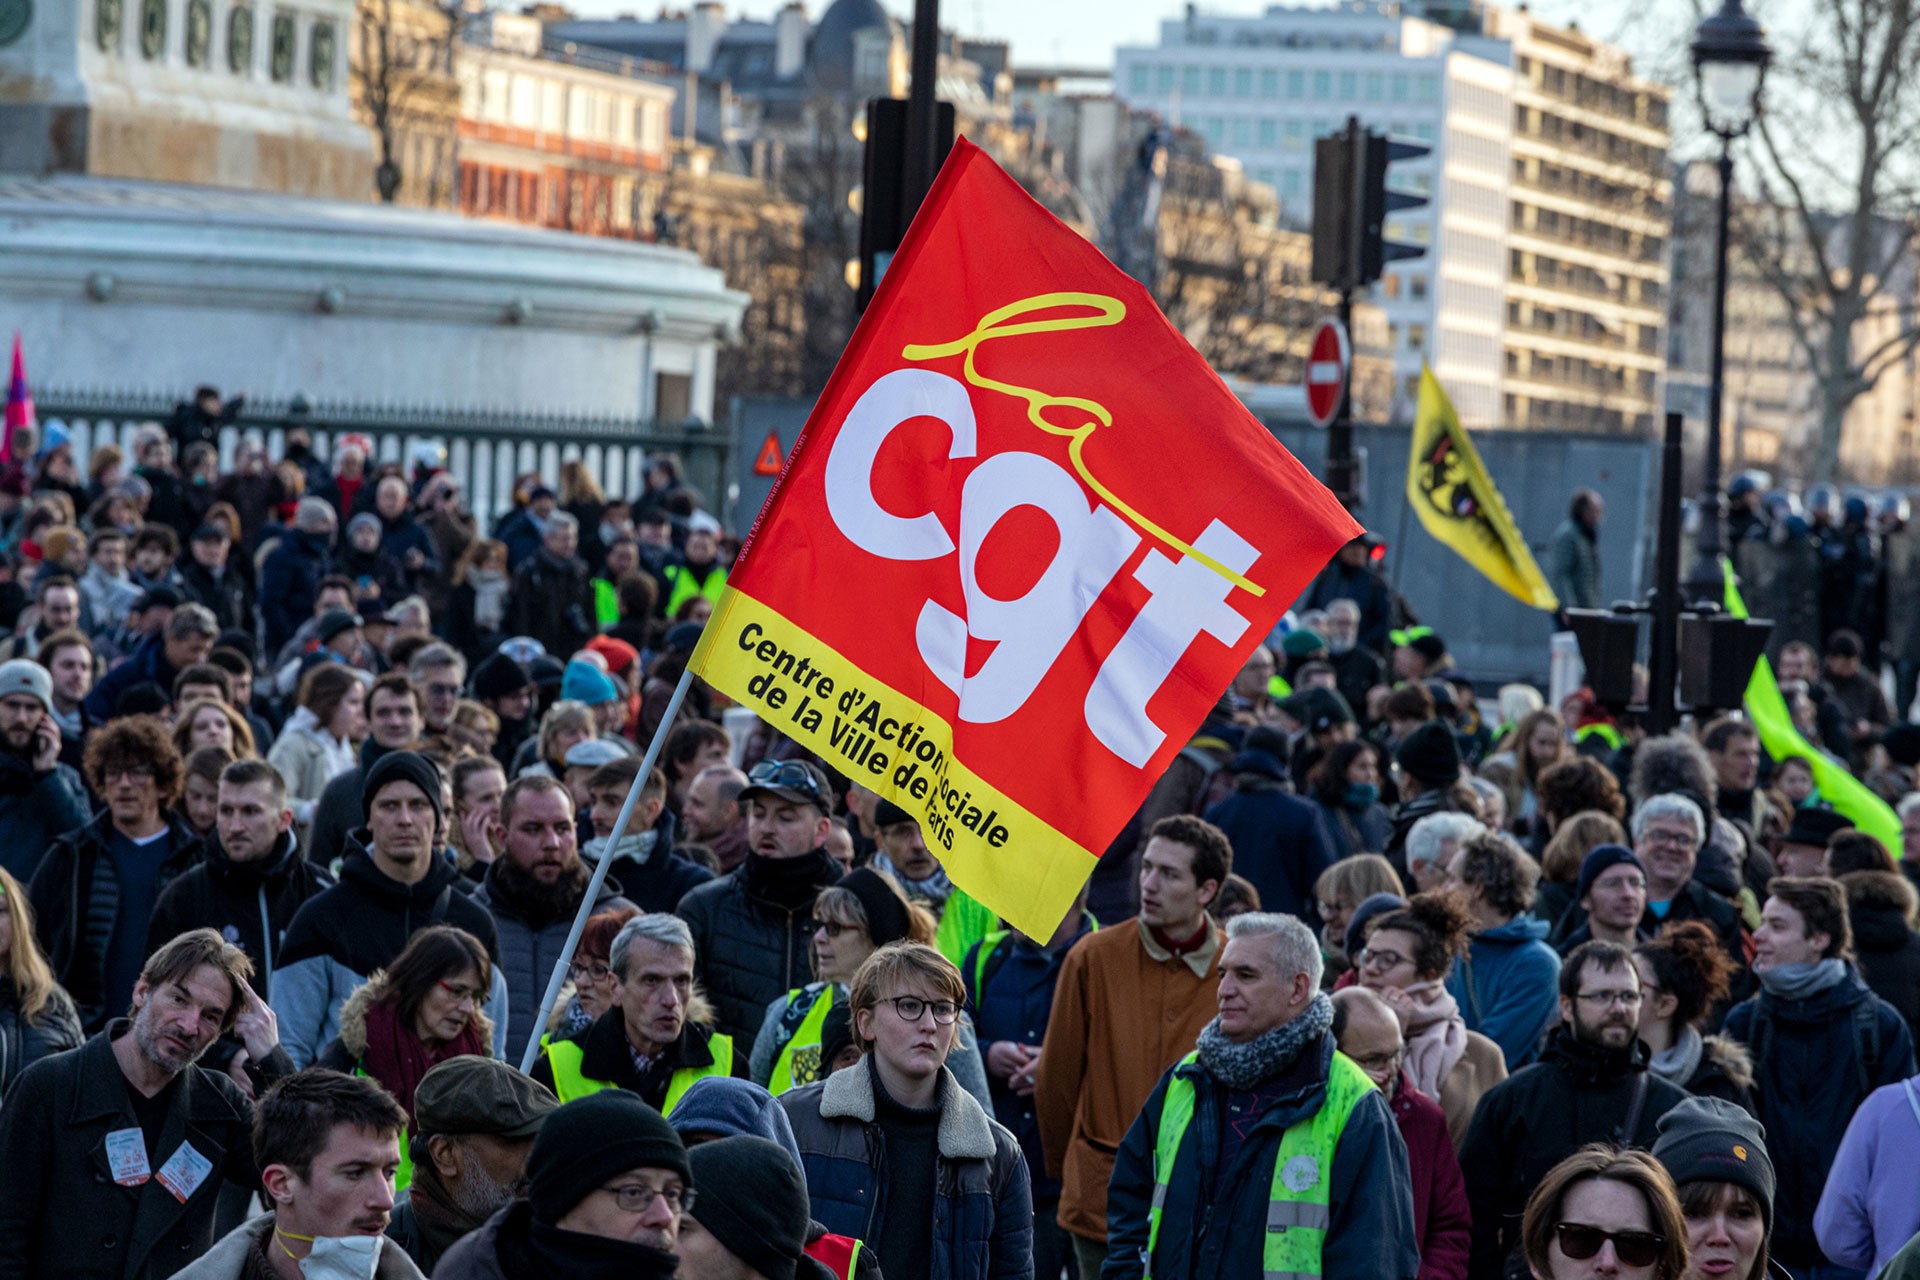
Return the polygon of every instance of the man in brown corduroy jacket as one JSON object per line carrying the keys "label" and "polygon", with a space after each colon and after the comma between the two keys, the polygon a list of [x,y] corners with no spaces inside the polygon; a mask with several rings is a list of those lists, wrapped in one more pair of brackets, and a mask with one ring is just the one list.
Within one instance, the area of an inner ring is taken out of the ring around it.
{"label": "man in brown corduroy jacket", "polygon": [[1220,829],[1195,817],[1177,814],[1154,823],[1141,859],[1139,917],[1089,935],[1076,944],[1063,964],[1037,1072],[1034,1097],[1049,1174],[1064,1180],[1057,1220],[1072,1238],[1081,1277],[1097,1277],[1105,1260],[1107,1189],[1116,1153],[1136,1115],[1164,1071],[1193,1049],[1198,1035],[1216,1013],[1217,961],[1224,935],[1206,912],[1231,869],[1232,847]]}

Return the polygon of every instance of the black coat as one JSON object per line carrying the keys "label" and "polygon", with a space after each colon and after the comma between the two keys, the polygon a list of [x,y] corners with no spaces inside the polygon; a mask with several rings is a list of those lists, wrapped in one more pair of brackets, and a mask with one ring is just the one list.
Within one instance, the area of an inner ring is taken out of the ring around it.
{"label": "black coat", "polygon": [[[1527,1274],[1516,1255],[1523,1212],[1531,1192],[1558,1162],[1590,1142],[1624,1142],[1648,1150],[1657,1136],[1657,1120],[1688,1095],[1681,1089],[1651,1075],[1646,1069],[1650,1053],[1637,1039],[1630,1050],[1608,1051],[1577,1041],[1564,1026],[1554,1028],[1540,1059],[1489,1090],[1481,1099],[1459,1153],[1473,1220],[1473,1242],[1469,1275],[1475,1280]],[[1639,1081],[1646,1083],[1639,1115],[1631,1133],[1623,1132]]]}
{"label": "black coat", "polygon": [[563,660],[584,646],[597,632],[591,576],[584,561],[576,557],[558,565],[543,547],[520,564],[513,573],[506,630],[511,634],[530,636],[542,642],[547,652]]}
{"label": "black coat", "polygon": [[812,979],[809,963],[811,909],[818,892],[838,881],[840,866],[821,849],[804,856],[812,873],[799,882],[775,884],[770,860],[752,852],[738,869],[687,893],[676,911],[689,924],[695,941],[696,977],[718,1010],[717,1030],[734,1037],[736,1053],[748,1058],[770,1002]]}
{"label": "black coat", "polygon": [[65,991],[56,985],[51,991],[48,1001],[35,1017],[28,1019],[20,1003],[11,977],[0,977],[0,1096],[4,1095],[27,1067],[45,1057],[79,1047],[85,1040],[77,1012]]}
{"label": "black coat", "polygon": [[[163,1280],[192,1262],[213,1244],[215,1210],[224,1178],[248,1187],[259,1185],[251,1151],[252,1103],[231,1079],[200,1066],[189,1066],[178,1079],[159,1145],[147,1154],[151,1168],[158,1171],[185,1142],[213,1167],[183,1205],[155,1177],[131,1189],[113,1182],[105,1144],[108,1133],[139,1126],[111,1040],[129,1031],[129,1022],[117,1020],[80,1048],[35,1063],[19,1078],[0,1113],[0,1170],[5,1170],[6,1194],[0,1196],[0,1276],[73,1280]],[[256,1089],[291,1069],[278,1051],[261,1064]]]}
{"label": "black coat", "polygon": [[287,643],[300,626],[311,618],[320,581],[328,573],[330,546],[328,536],[289,528],[263,562],[259,586],[265,632],[265,652],[275,654]]}
{"label": "black coat", "polygon": [[[105,947],[87,945],[84,917],[88,907],[96,866],[112,857],[108,847],[113,829],[111,811],[104,808],[92,821],[53,842],[27,890],[35,917],[36,931],[56,978],[78,1006],[84,1023],[96,1030],[113,1011],[103,1011]],[[162,897],[172,881],[198,862],[204,845],[175,818],[170,816],[171,850],[158,875],[158,889]],[[147,930],[150,921],[121,920],[114,927]]]}
{"label": "black coat", "polygon": [[1871,991],[1896,1009],[1916,1036],[1920,1036],[1920,938],[1907,920],[1907,904],[1912,898],[1897,873],[1866,871],[1848,874],[1845,879],[1857,964]]}
{"label": "black coat", "polygon": [[296,913],[304,903],[335,883],[329,873],[304,858],[291,831],[282,835],[274,851],[259,862],[237,864],[227,855],[216,835],[206,840],[203,861],[174,880],[158,898],[149,932],[155,944],[197,927],[212,927],[245,952],[254,964],[253,988],[264,999],[271,1000],[271,973],[279,962],[282,945]]}
{"label": "black coat", "polygon": [[249,631],[253,629],[252,597],[248,585],[239,572],[230,565],[217,577],[188,553],[177,566],[189,601],[200,603],[212,611],[221,630],[243,629]]}

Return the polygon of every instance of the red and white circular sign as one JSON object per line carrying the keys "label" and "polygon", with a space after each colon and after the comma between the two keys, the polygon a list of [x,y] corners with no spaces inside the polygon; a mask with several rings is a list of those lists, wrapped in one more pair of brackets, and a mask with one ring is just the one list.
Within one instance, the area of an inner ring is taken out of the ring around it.
{"label": "red and white circular sign", "polygon": [[1316,426],[1327,427],[1338,413],[1348,376],[1350,351],[1346,330],[1337,320],[1329,319],[1321,322],[1314,332],[1306,363],[1305,388],[1308,411]]}

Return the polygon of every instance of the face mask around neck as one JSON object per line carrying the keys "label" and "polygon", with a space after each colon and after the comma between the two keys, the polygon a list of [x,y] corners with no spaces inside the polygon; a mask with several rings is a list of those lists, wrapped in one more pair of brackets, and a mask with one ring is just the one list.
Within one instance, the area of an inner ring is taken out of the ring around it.
{"label": "face mask around neck", "polygon": [[382,1236],[357,1235],[342,1237],[302,1237],[279,1231],[276,1226],[275,1233],[285,1239],[309,1241],[311,1248],[308,1256],[299,1260],[299,1267],[306,1280],[373,1280],[378,1265]]}

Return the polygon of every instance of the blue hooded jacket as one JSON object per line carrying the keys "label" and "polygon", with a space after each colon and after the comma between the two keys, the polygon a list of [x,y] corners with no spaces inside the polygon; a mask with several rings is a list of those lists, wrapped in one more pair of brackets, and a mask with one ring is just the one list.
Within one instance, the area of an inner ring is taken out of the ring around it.
{"label": "blue hooded jacket", "polygon": [[1446,980],[1446,990],[1456,999],[1468,1030],[1479,1032],[1496,1042],[1504,1054],[1510,1074],[1535,1061],[1546,1033],[1559,1017],[1558,977],[1561,958],[1545,941],[1551,928],[1548,922],[1523,914],[1502,925],[1472,935],[1467,952],[1456,961]]}

